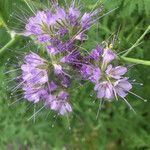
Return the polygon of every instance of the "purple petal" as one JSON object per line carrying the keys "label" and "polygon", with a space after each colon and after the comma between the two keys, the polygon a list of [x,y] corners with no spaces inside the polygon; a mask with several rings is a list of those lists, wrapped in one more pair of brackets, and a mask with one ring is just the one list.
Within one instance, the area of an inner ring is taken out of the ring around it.
{"label": "purple petal", "polygon": [[60,65],[55,64],[53,65],[54,67],[54,73],[58,75],[63,73],[62,68],[62,66]]}
{"label": "purple petal", "polygon": [[50,82],[48,86],[50,91],[51,92],[55,91],[57,89],[57,85],[52,81],[53,82]]}
{"label": "purple petal", "polygon": [[103,98],[105,95],[105,89],[103,85],[99,85],[97,96],[99,98]]}
{"label": "purple petal", "polygon": [[68,96],[68,93],[64,91],[62,91],[58,94],[58,98],[62,100],[67,100]]}
{"label": "purple petal", "polygon": [[106,74],[111,77],[116,79],[120,79],[122,75],[123,75],[127,72],[127,68],[126,67],[118,66],[114,68],[112,68],[112,65],[110,65],[107,67]]}
{"label": "purple petal", "polygon": [[38,41],[42,43],[45,43],[49,41],[50,40],[50,36],[46,34],[44,35],[39,35],[38,37]]}
{"label": "purple petal", "polygon": [[54,55],[58,53],[58,52],[57,48],[50,45],[49,44],[46,48],[49,54],[54,54]]}
{"label": "purple petal", "polygon": [[104,49],[103,58],[103,62],[104,64],[108,64],[110,62],[115,59],[116,56],[112,51],[108,49]]}
{"label": "purple petal", "polygon": [[88,13],[86,13],[82,16],[81,21],[81,25],[84,30],[88,28],[89,26],[90,28],[91,20],[91,15]]}
{"label": "purple petal", "polygon": [[120,87],[116,87],[115,90],[118,95],[123,98],[126,97],[127,93],[121,88]]}

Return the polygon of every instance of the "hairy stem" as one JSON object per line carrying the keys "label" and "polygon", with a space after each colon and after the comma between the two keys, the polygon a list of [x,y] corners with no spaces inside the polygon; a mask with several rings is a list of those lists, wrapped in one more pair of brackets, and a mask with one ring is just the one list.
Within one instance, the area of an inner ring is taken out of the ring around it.
{"label": "hairy stem", "polygon": [[137,64],[140,64],[150,66],[150,61],[146,60],[144,60],[132,58],[122,56],[119,58],[125,61]]}
{"label": "hairy stem", "polygon": [[16,43],[19,37],[20,36],[16,36],[12,38],[5,46],[0,49],[0,55],[1,55],[10,47]]}
{"label": "hairy stem", "polygon": [[127,50],[128,51],[124,54],[123,55],[123,56],[127,56],[132,50],[133,49],[137,46],[140,42],[150,30],[150,24],[145,31],[139,39],[137,40],[135,44],[133,44],[133,46]]}

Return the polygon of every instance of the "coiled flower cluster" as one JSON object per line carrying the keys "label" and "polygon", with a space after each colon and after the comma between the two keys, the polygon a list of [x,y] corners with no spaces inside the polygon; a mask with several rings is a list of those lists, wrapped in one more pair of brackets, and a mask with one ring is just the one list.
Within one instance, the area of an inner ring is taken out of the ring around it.
{"label": "coiled flower cluster", "polygon": [[89,59],[89,63],[85,65],[82,66],[80,71],[84,79],[88,80],[94,83],[95,85],[94,90],[97,91],[97,98],[103,98],[109,100],[113,100],[114,98],[118,99],[117,96],[119,96],[123,98],[127,95],[127,93],[132,87],[132,85],[128,82],[128,78],[122,76],[127,72],[127,68],[123,66],[118,66],[112,67],[114,66],[110,63],[117,57],[113,51],[108,47],[106,48],[102,48],[102,47],[98,45],[96,48],[97,49],[92,50],[91,52],[88,56]]}
{"label": "coiled flower cluster", "polygon": [[114,66],[113,63],[117,57],[114,51],[111,46],[105,46],[97,45],[95,49],[91,50],[87,55],[83,55],[80,46],[85,40],[88,40],[86,33],[90,28],[93,22],[96,15],[100,13],[97,9],[92,12],[88,13],[87,12],[82,14],[80,10],[73,5],[66,9],[62,7],[55,5],[52,10],[40,11],[36,12],[34,16],[28,19],[25,26],[25,30],[24,35],[29,36],[34,40],[36,44],[40,45],[42,50],[44,50],[44,55],[42,56],[35,53],[31,52],[24,57],[24,62],[21,66],[22,73],[21,78],[21,83],[20,83],[23,92],[24,98],[31,102],[36,103],[41,102],[47,108],[56,111],[58,114],[63,115],[72,111],[71,102],[71,96],[69,96],[68,89],[70,86],[72,80],[76,80],[77,77],[81,80],[87,80],[94,84],[94,90],[97,94],[97,98],[106,100],[111,101],[120,97],[124,99],[133,86],[128,82],[128,78],[123,76],[127,72],[127,68],[123,66]]}

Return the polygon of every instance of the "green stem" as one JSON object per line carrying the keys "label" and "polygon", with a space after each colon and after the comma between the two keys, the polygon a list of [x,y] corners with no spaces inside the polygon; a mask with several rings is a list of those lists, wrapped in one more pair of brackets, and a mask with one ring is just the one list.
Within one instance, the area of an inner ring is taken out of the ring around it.
{"label": "green stem", "polygon": [[133,44],[133,46],[127,50],[128,51],[124,54],[123,55],[123,56],[127,56],[132,50],[133,49],[137,46],[140,42],[150,30],[150,24],[145,31],[139,39],[137,40],[135,44]]}
{"label": "green stem", "polygon": [[10,40],[5,46],[0,49],[0,55],[1,55],[10,47],[15,44],[18,39],[19,36],[16,36]]}
{"label": "green stem", "polygon": [[137,64],[140,64],[150,66],[150,61],[138,59],[132,58],[121,56],[120,58],[125,61]]}

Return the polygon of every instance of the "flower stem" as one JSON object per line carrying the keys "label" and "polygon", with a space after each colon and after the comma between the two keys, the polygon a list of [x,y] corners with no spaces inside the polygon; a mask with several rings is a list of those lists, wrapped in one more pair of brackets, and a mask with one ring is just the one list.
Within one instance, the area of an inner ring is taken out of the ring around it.
{"label": "flower stem", "polygon": [[18,39],[19,36],[16,36],[12,38],[5,46],[0,49],[0,55],[1,55],[10,47],[15,44]]}
{"label": "flower stem", "polygon": [[150,30],[150,24],[142,35],[136,42],[136,43],[132,45],[132,47],[128,49],[126,53],[121,56],[127,56],[132,50],[133,49],[137,46],[140,42]]}
{"label": "flower stem", "polygon": [[120,58],[125,61],[137,64],[140,64],[150,66],[150,61],[138,59],[132,58],[121,56]]}

